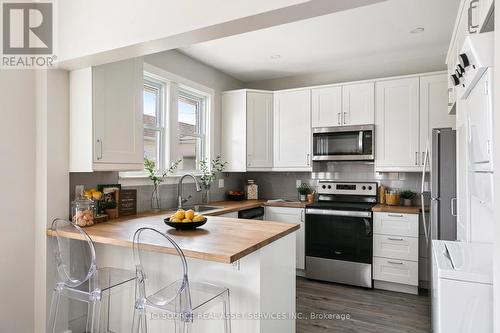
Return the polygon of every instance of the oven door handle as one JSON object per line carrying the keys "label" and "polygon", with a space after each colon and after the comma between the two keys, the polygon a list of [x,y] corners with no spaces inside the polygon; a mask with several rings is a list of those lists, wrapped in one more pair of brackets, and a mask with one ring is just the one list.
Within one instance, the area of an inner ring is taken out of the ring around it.
{"label": "oven door handle", "polygon": [[373,217],[371,212],[361,211],[349,211],[335,210],[325,209],[307,208],[306,210],[306,214],[309,215],[322,215],[337,216],[358,217],[369,218]]}

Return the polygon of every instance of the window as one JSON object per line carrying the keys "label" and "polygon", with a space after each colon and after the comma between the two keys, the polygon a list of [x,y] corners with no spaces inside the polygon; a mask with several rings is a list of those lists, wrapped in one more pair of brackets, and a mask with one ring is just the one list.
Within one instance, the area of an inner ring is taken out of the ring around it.
{"label": "window", "polygon": [[143,91],[143,100],[144,146],[144,156],[149,159],[155,162],[158,169],[163,169],[163,150],[164,134],[165,130],[164,125],[164,105],[163,101],[164,97],[164,85],[163,83],[148,77],[145,77]]}
{"label": "window", "polygon": [[[165,170],[174,162],[181,161],[177,169],[178,174],[189,172],[199,174],[200,161],[204,159],[210,159],[210,154],[212,150],[211,113],[214,101],[214,91],[209,88],[148,64],[144,62],[143,101],[143,121],[144,157],[154,161],[158,170]],[[150,184],[149,181],[134,178],[143,178],[147,176],[145,171],[131,172],[120,172],[120,178],[130,180],[120,182],[134,186]]]}
{"label": "window", "polygon": [[205,142],[205,130],[204,122],[205,116],[206,97],[195,93],[184,88],[179,88],[178,92],[177,107],[177,141],[173,150],[177,152],[177,156],[182,161],[178,169],[186,171],[195,171],[199,169],[199,162],[204,158],[205,154],[204,146]]}

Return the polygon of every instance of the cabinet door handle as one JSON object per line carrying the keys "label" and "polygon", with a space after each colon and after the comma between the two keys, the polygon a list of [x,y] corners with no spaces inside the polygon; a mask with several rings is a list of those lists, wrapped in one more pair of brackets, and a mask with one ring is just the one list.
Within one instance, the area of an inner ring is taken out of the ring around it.
{"label": "cabinet door handle", "polygon": [[457,202],[457,198],[451,198],[450,202],[451,210],[451,215],[455,217],[457,216],[457,208],[456,204]]}
{"label": "cabinet door handle", "polygon": [[401,238],[388,237],[388,240],[397,241],[402,241],[405,239]]}
{"label": "cabinet door handle", "polygon": [[306,160],[307,166],[310,166],[310,154],[308,154],[310,153],[306,154]]}
{"label": "cabinet door handle", "polygon": [[337,116],[338,114],[338,125],[341,125],[341,112],[338,112]]}
{"label": "cabinet door handle", "polygon": [[302,209],[301,212],[301,217],[300,221],[303,222],[304,222],[304,209]]}
{"label": "cabinet door handle", "polygon": [[401,214],[395,214],[389,213],[388,216],[393,217],[403,217],[403,215]]}
{"label": "cabinet door handle", "polygon": [[476,30],[474,30],[479,28],[479,25],[473,25],[473,13],[474,9],[477,9],[478,7],[479,0],[472,0],[470,3],[468,10],[468,30],[469,34],[473,34],[479,31]]}
{"label": "cabinet door handle", "polygon": [[388,260],[387,262],[391,264],[403,265],[403,262],[399,261],[394,261]]}
{"label": "cabinet door handle", "polygon": [[343,123],[344,125],[347,124],[346,117],[347,119],[347,112],[343,112]]}
{"label": "cabinet door handle", "polygon": [[424,165],[425,157],[426,153],[424,152],[422,152],[422,155],[421,164]]}
{"label": "cabinet door handle", "polygon": [[102,141],[101,139],[97,139],[97,143],[99,144],[99,154],[97,156],[97,160],[102,160]]}
{"label": "cabinet door handle", "polygon": [[418,161],[419,157],[419,153],[417,152],[415,152],[415,165],[419,165]]}

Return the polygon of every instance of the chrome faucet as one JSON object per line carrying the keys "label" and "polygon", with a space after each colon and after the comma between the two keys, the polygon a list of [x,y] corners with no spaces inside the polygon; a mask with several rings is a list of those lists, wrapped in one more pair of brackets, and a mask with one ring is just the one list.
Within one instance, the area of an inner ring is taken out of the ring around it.
{"label": "chrome faucet", "polygon": [[178,209],[182,209],[184,203],[186,203],[191,197],[191,195],[187,195],[189,196],[185,198],[183,196],[183,187],[182,189],[183,180],[187,177],[191,177],[194,181],[196,187],[196,191],[199,192],[201,191],[201,188],[195,176],[191,174],[186,174],[181,177],[180,178],[178,182]]}

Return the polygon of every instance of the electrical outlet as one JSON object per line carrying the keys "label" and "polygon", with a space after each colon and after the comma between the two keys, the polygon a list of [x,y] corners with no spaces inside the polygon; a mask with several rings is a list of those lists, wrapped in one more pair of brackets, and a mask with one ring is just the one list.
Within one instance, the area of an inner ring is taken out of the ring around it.
{"label": "electrical outlet", "polygon": [[300,187],[301,183],[302,185],[302,180],[296,180],[296,187]]}
{"label": "electrical outlet", "polygon": [[83,194],[84,190],[84,185],[76,185],[75,188],[75,198],[77,198],[81,195]]}
{"label": "electrical outlet", "polygon": [[218,187],[220,188],[224,188],[224,179],[219,179],[219,182]]}

